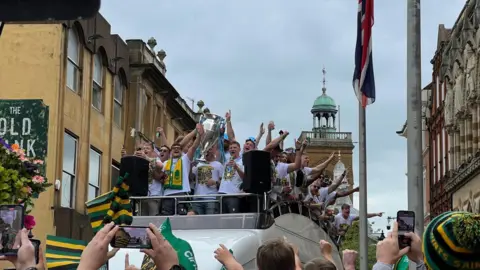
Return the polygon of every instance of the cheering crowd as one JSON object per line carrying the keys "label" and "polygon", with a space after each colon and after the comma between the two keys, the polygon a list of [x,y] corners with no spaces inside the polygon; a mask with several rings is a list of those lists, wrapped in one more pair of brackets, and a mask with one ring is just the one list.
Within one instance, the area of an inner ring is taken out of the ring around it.
{"label": "cheering crowd", "polygon": [[[245,139],[242,146],[235,135],[230,111],[225,114],[225,127],[222,131],[222,141],[211,147],[205,157],[206,162],[196,162],[196,156],[204,132],[202,124],[198,124],[195,130],[183,136],[177,137],[172,146],[164,145],[157,146],[151,142],[144,142],[136,147],[134,155],[150,160],[150,180],[148,195],[153,198],[143,201],[140,215],[154,216],[159,215],[168,216],[176,214],[187,215],[219,214],[219,203],[212,202],[219,193],[232,195],[222,199],[222,213],[256,212],[258,208],[256,204],[249,203],[243,194],[244,167],[242,157],[246,153],[252,150],[257,150],[260,142],[266,133],[265,147],[261,149],[270,153],[271,161],[272,188],[268,194],[270,201],[267,208],[272,208],[284,202],[301,202],[310,208],[315,217],[331,236],[345,235],[346,229],[359,217],[350,214],[350,204],[343,205],[341,213],[336,212],[333,206],[338,198],[348,196],[358,191],[359,187],[346,191],[336,191],[345,179],[349,170],[332,180],[333,176],[326,175],[325,170],[335,157],[333,152],[325,161],[314,167],[309,167],[309,157],[305,152],[307,140],[295,140],[294,148],[283,149],[284,141],[289,135],[289,131],[280,131],[278,138],[272,138],[275,127],[274,121],[269,122],[266,131],[262,122],[257,136]],[[197,195],[194,203],[175,205],[175,200],[167,197]],[[162,128],[157,128],[157,136],[160,142],[167,142],[166,135]],[[369,214],[369,217],[381,216],[382,213]],[[127,155],[124,149],[121,155]]]}

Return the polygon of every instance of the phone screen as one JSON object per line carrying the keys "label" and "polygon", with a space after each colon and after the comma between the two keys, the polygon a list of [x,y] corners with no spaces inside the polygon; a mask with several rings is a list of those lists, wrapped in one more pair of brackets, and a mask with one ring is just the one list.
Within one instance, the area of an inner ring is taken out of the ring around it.
{"label": "phone screen", "polygon": [[0,208],[0,255],[16,255],[18,250],[13,248],[17,233],[23,228],[24,212],[23,206],[19,205],[2,205]]}
{"label": "phone screen", "polygon": [[147,227],[127,226],[121,226],[119,230],[116,233],[114,237],[111,242],[111,246],[115,248],[130,248],[147,249],[151,248],[151,243],[146,231]]}
{"label": "phone screen", "polygon": [[410,244],[411,239],[408,239],[410,238],[403,236],[408,232],[414,232],[415,222],[415,213],[412,211],[398,211],[397,213],[398,235],[398,240],[400,249],[401,249],[411,245]]}
{"label": "phone screen", "polygon": [[39,252],[40,244],[41,244],[40,240],[34,239],[30,239],[30,240],[34,247],[35,259],[37,265],[39,262]]}

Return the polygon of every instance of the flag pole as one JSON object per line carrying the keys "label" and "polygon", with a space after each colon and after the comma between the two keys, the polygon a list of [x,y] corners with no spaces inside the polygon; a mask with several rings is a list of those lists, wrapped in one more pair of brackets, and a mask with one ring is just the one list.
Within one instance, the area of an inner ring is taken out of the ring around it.
{"label": "flag pole", "polygon": [[422,237],[424,229],[423,189],[423,180],[422,127],[422,111],[421,96],[421,21],[420,0],[408,0],[407,11],[407,158],[408,198],[408,209],[415,212],[415,232]]}
{"label": "flag pole", "polygon": [[367,197],[367,170],[366,139],[366,111],[361,102],[358,103],[359,109],[359,177],[359,184],[360,188],[359,195],[359,217],[360,243],[359,247],[360,255],[360,270],[368,270],[368,238]]}

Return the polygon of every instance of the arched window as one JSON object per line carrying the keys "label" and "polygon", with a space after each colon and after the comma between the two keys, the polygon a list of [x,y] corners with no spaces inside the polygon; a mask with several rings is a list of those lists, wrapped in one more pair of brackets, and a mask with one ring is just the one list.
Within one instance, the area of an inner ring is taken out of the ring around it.
{"label": "arched window", "polygon": [[96,53],[94,57],[93,83],[92,88],[92,106],[101,112],[102,110],[103,99],[104,77],[104,69],[102,59],[102,57],[100,53]]}
{"label": "arched window", "polygon": [[114,110],[113,115],[114,121],[119,127],[123,128],[123,110],[124,96],[125,86],[119,76],[118,74],[116,77],[115,75],[114,90]]}
{"label": "arched window", "polygon": [[67,75],[66,84],[68,88],[78,93],[80,89],[80,77],[81,79],[80,72],[81,72],[80,67],[81,66],[80,51],[81,48],[78,35],[76,31],[72,28],[70,28],[68,34],[67,60],[68,58],[67,67]]}

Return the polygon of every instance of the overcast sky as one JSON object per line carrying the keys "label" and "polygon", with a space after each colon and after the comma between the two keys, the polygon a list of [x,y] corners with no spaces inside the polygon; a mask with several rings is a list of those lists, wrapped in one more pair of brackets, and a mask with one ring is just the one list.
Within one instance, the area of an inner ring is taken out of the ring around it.
{"label": "overcast sky", "polygon": [[[166,0],[137,0],[134,4],[126,0],[104,0],[101,11],[112,26],[112,32],[120,35],[124,39],[148,39],[154,36],[158,43],[156,49],[164,49],[166,53],[167,77],[184,98],[202,99],[212,112],[223,115],[228,109],[232,109],[232,120],[238,139],[243,140],[250,136],[256,136],[260,122],[276,121],[277,129],[290,130],[291,136],[287,140],[288,145],[303,130],[312,130],[311,108],[316,97],[321,94],[323,65],[327,71],[327,92],[341,107],[341,131],[352,131],[354,140],[358,141],[358,105],[352,87],[356,35],[357,1],[339,0],[304,0],[300,1],[270,0],[255,1],[195,0],[182,1]],[[373,55],[377,94],[377,102],[367,109],[368,185],[368,212],[386,211],[386,216],[395,216],[398,209],[407,209],[406,150],[406,139],[398,136],[395,131],[400,130],[406,119],[406,1],[375,1],[375,23],[373,31]],[[453,25],[466,0],[422,0],[422,86],[428,84],[431,79],[432,66],[430,62],[436,49],[438,24],[444,24],[449,28]],[[385,229],[387,218],[374,218],[374,227]],[[358,185],[358,152],[355,148],[354,165],[355,180]],[[358,207],[358,195],[354,202]]]}

